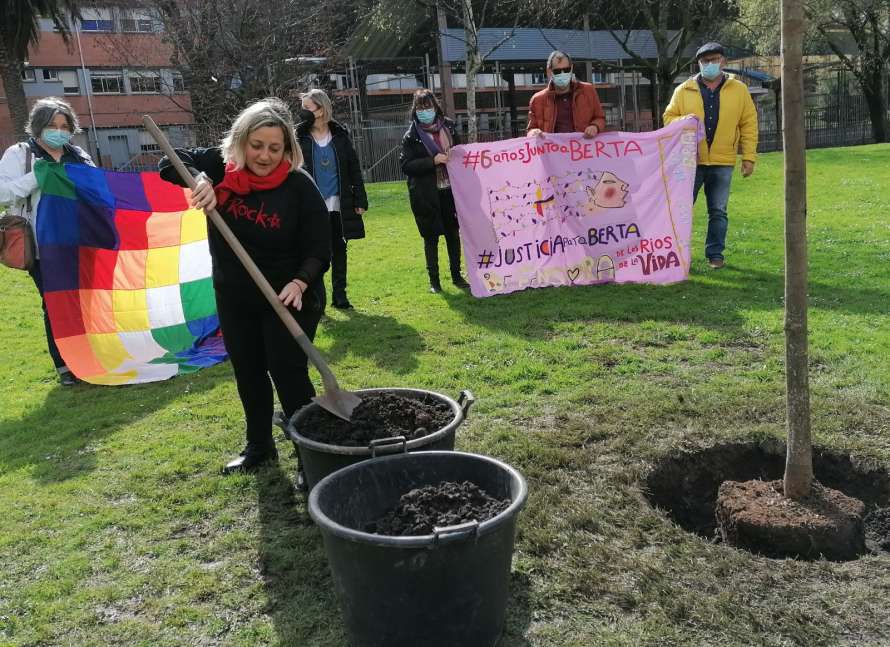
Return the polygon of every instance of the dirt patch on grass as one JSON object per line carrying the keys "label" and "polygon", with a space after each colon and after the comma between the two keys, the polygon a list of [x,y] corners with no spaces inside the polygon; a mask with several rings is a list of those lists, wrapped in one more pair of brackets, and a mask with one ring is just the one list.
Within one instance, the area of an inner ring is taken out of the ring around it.
{"label": "dirt patch on grass", "polygon": [[[650,504],[665,511],[672,520],[686,530],[715,542],[720,542],[715,513],[718,490],[723,481],[780,480],[784,474],[785,448],[781,443],[727,443],[697,451],[672,454],[659,461],[644,479],[645,495]],[[814,472],[817,480],[825,486],[861,500],[865,505],[866,547],[873,553],[890,552],[890,509],[890,478],[890,471],[887,467],[864,462],[846,455],[814,448]]]}

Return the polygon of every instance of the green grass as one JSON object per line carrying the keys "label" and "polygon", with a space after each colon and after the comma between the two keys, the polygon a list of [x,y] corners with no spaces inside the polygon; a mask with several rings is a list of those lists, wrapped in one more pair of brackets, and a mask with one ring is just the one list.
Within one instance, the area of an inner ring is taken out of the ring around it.
{"label": "green grass", "polygon": [[[529,478],[530,499],[520,521],[505,646],[678,645],[889,645],[890,557],[867,557],[851,563],[776,561],[759,558],[688,535],[644,502],[640,478],[659,457],[724,441],[780,437],[784,434],[782,157],[766,154],[751,179],[733,179],[726,270],[710,272],[703,261],[704,205],[697,205],[691,280],[668,287],[624,285],[546,289],[476,300],[447,285],[442,295],[427,294],[422,251],[402,183],[371,186],[367,239],[350,244],[350,294],[355,312],[330,311],[316,340],[345,387],[412,386],[452,394],[469,387],[479,399],[458,435],[458,448],[501,457]],[[27,275],[3,269],[0,275],[0,643],[15,645],[288,645],[330,647],[346,644],[319,535],[291,486],[295,462],[282,439],[280,467],[254,476],[220,477],[219,466],[243,446],[242,414],[228,364],[162,383],[130,387],[58,387],[47,356],[36,294]],[[890,174],[890,145],[814,151],[809,154],[810,345],[813,428],[817,444],[890,464]]]}

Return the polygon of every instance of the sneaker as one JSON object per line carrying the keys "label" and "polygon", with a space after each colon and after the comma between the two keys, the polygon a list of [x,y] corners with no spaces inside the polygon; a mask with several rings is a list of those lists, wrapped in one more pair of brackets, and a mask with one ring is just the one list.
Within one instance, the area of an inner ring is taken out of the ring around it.
{"label": "sneaker", "polygon": [[720,269],[724,267],[725,263],[724,259],[720,258],[710,258],[708,262],[709,267],[713,269]]}
{"label": "sneaker", "polygon": [[431,281],[430,283],[430,287],[429,289],[431,293],[436,294],[440,293],[442,290],[442,288],[440,283],[437,279],[437,281]]}
{"label": "sneaker", "polygon": [[464,278],[458,275],[452,279],[453,284],[457,287],[461,289],[469,289],[470,285]]}
{"label": "sneaker", "polygon": [[335,308],[344,310],[347,309],[353,309],[354,307],[347,298],[343,297],[342,299],[337,299],[333,300],[332,305]]}

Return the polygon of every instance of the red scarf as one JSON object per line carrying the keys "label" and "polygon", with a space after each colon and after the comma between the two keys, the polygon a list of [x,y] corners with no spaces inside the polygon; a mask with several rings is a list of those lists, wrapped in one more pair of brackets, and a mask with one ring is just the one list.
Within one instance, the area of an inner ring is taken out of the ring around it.
{"label": "red scarf", "polygon": [[226,164],[224,179],[214,187],[218,205],[223,205],[233,193],[240,195],[245,195],[253,191],[275,189],[283,183],[291,169],[291,163],[287,160],[282,160],[278,166],[269,174],[265,176],[257,176],[246,168],[236,170],[233,161]]}

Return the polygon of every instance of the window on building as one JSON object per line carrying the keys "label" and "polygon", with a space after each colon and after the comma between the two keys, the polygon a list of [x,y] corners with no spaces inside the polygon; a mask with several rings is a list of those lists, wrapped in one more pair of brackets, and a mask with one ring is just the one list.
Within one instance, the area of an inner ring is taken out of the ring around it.
{"label": "window on building", "polygon": [[122,11],[120,17],[121,32],[150,33],[155,32],[154,21],[148,13],[137,11]]}
{"label": "window on building", "polygon": [[143,71],[133,72],[131,71],[129,75],[130,88],[132,93],[151,93],[156,94],[161,92],[161,80],[158,72],[154,71]]}
{"label": "window on building", "polygon": [[[140,150],[144,153],[160,152],[160,148],[154,140],[150,133],[141,128],[140,133]],[[166,133],[166,129],[162,128],[161,131]]]}
{"label": "window on building", "polygon": [[36,82],[36,73],[34,69],[30,68],[24,68],[21,74],[23,82]]}
{"label": "window on building", "polygon": [[171,70],[168,78],[163,80],[164,86],[164,91],[169,94],[186,92],[185,91],[184,81],[181,73],[175,70]]}
{"label": "window on building", "polygon": [[100,94],[119,94],[123,92],[123,77],[122,73],[117,71],[111,72],[95,72],[90,73],[91,79],[91,88],[93,93]]}
{"label": "window on building", "polygon": [[58,71],[53,69],[48,69],[44,68],[42,71],[42,76],[44,81],[53,82],[58,81]]}
{"label": "window on building", "polygon": [[69,95],[76,95],[80,93],[78,74],[76,70],[58,70],[58,80],[62,82],[64,94]]}
{"label": "window on building", "polygon": [[111,10],[107,8],[83,8],[81,11],[82,18],[80,23],[82,31],[113,31],[114,25]]}

